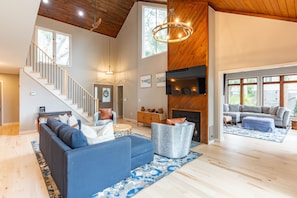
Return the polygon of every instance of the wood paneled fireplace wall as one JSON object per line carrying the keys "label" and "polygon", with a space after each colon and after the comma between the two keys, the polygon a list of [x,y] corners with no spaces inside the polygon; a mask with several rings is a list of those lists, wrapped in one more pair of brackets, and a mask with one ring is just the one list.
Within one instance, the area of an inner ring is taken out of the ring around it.
{"label": "wood paneled fireplace wall", "polygon": [[168,0],[168,9],[174,8],[175,14],[180,20],[185,22],[190,21],[193,28],[193,35],[188,39],[181,42],[168,44],[168,70],[172,70],[202,65],[206,65],[206,95],[168,95],[168,116],[172,119],[172,110],[196,111],[200,113],[200,142],[208,143],[208,82],[208,55],[209,57],[208,48],[208,2],[199,2],[192,0]]}

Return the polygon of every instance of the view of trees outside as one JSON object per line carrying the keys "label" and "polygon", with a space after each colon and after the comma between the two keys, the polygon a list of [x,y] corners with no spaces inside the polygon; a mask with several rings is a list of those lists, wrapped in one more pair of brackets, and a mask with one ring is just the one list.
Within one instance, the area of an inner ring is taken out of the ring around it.
{"label": "view of trees outside", "polygon": [[[297,75],[287,75],[289,76],[284,76],[284,82],[285,80],[284,87],[284,105],[291,110],[291,115],[296,117],[297,115],[297,79]],[[296,82],[291,82],[294,81]]]}
{"label": "view of trees outside", "polygon": [[243,88],[243,104],[248,105],[256,106],[257,104],[257,85],[244,85]]}
{"label": "view of trees outside", "polygon": [[280,84],[264,84],[263,87],[263,98],[264,106],[279,106],[280,102]]}
{"label": "view of trees outside", "polygon": [[[155,7],[143,6],[142,27],[143,34],[142,35],[142,58],[148,57],[157,54],[168,51],[167,50],[167,43],[164,43],[156,41],[153,37],[152,33],[152,29],[158,25],[167,21],[167,9],[165,8]],[[164,31],[163,33],[165,37],[167,35],[166,31]]]}
{"label": "view of trees outside", "polygon": [[247,78],[243,79],[243,104],[247,105],[251,105],[253,106],[257,105],[257,78]]}
{"label": "view of trees outside", "polygon": [[[38,28],[37,35],[37,44],[39,47],[41,49],[58,64],[62,66],[69,66],[70,62],[70,36],[61,33],[57,33],[53,31],[44,29]],[[43,61],[41,56],[39,55],[38,54],[38,59],[40,62]]]}
{"label": "view of trees outside", "polygon": [[[263,87],[262,85],[263,93],[263,106],[283,106],[288,108],[291,112],[291,116],[297,117],[297,75],[285,75],[283,76],[275,76],[263,77]],[[258,92],[257,78],[244,78],[240,79],[236,79],[228,80],[228,104],[240,104],[241,98],[242,97],[243,104],[247,105],[251,105],[255,106],[258,105],[258,100],[257,96]],[[283,104],[280,104],[280,98],[281,88],[283,94],[282,98],[283,100]],[[283,84],[283,87],[280,85]]]}
{"label": "view of trees outside", "polygon": [[229,86],[228,89],[229,87],[228,96],[229,97],[228,102],[230,104],[240,104],[240,86]]}
{"label": "view of trees outside", "polygon": [[70,44],[69,40],[69,36],[57,33],[56,36],[56,63],[59,65],[67,65],[71,64],[69,62],[70,59],[69,54],[70,49],[69,48]]}
{"label": "view of trees outside", "polygon": [[236,79],[228,80],[228,103],[231,104],[240,104],[241,90],[240,91],[242,83],[243,91],[242,89],[243,104],[248,105],[257,105],[257,78],[246,78],[244,79]]}
{"label": "view of trees outside", "polygon": [[[53,34],[52,32],[41,29],[38,29],[37,34],[37,44],[46,54],[52,58],[53,58]],[[38,61],[42,61],[43,60],[39,60],[41,57],[39,54],[38,56]]]}
{"label": "view of trees outside", "polygon": [[295,107],[297,107],[296,99],[297,95],[297,83],[285,83],[284,86],[284,106],[291,110],[292,115],[297,116],[297,108],[295,111]]}

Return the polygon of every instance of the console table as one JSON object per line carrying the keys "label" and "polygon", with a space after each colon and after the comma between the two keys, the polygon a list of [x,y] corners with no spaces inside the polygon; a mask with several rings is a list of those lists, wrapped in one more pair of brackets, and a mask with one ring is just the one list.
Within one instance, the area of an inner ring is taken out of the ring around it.
{"label": "console table", "polygon": [[56,118],[60,115],[65,115],[63,114],[72,115],[72,112],[70,111],[58,111],[56,112],[40,112],[38,113],[37,122],[37,128],[39,133],[40,125],[40,120],[42,119],[46,119],[52,117],[52,118]]}
{"label": "console table", "polygon": [[166,120],[166,115],[163,113],[157,113],[145,111],[138,111],[137,114],[137,126],[139,122],[145,124],[152,124],[150,123],[155,122],[159,123],[164,122],[165,118]]}

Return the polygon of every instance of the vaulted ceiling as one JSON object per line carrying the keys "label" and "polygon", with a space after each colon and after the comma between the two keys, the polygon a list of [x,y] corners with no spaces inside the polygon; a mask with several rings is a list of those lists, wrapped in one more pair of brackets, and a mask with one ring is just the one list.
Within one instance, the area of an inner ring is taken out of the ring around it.
{"label": "vaulted ceiling", "polygon": [[[91,29],[94,22],[101,17],[102,21],[98,28],[93,31],[96,32],[113,37],[116,37],[121,28],[133,5],[137,1],[149,2],[163,4],[167,4],[167,0],[47,0],[48,3],[41,2],[38,15],[56,20],[86,29]],[[297,0],[196,0],[207,2],[214,10],[219,11],[262,17],[297,22]],[[85,14],[82,16],[78,16],[78,11],[82,11]]]}

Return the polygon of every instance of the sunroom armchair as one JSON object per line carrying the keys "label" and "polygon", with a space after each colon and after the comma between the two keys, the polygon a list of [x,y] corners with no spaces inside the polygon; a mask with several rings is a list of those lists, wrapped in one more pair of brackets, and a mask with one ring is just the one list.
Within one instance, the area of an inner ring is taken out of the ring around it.
{"label": "sunroom armchair", "polygon": [[95,126],[99,126],[106,125],[108,123],[113,122],[113,124],[116,124],[117,120],[117,117],[116,112],[111,110],[112,109],[105,108],[104,109],[100,109],[99,111],[94,114],[94,124]]}
{"label": "sunroom armchair", "polygon": [[151,125],[152,133],[152,140],[154,144],[154,152],[157,154],[171,158],[180,158],[184,157],[189,154],[193,134],[195,125],[195,123],[185,121],[183,124],[179,124],[173,125],[158,123],[153,122]]}

